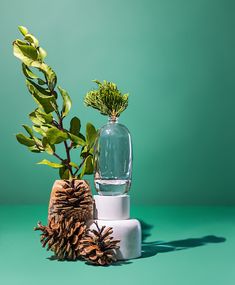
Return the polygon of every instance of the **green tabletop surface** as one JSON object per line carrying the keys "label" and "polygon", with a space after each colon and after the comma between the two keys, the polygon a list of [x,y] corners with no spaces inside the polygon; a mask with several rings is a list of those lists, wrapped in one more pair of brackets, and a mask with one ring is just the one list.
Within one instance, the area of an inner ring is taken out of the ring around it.
{"label": "green tabletop surface", "polygon": [[0,206],[0,285],[75,284],[113,284],[129,284],[190,285],[198,284],[207,285],[235,285],[235,207],[159,206],[132,206],[132,217],[141,220],[143,237],[142,250],[142,258],[117,263],[108,267],[92,266],[80,261],[58,261],[53,258],[53,254],[42,248],[39,241],[39,233],[32,230],[39,219],[45,224],[47,213],[47,205],[7,206]]}

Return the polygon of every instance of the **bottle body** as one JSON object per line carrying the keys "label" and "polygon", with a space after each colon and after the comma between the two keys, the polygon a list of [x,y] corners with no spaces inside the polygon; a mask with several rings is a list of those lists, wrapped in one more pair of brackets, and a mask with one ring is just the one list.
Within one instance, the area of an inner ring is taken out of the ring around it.
{"label": "bottle body", "polygon": [[95,145],[94,161],[95,169],[95,185],[97,192],[101,195],[113,196],[120,195],[127,193],[129,189],[131,184],[132,170],[132,148],[131,137],[129,132],[127,128],[122,124],[118,123],[117,119],[114,120],[110,119],[108,123],[101,128]]}

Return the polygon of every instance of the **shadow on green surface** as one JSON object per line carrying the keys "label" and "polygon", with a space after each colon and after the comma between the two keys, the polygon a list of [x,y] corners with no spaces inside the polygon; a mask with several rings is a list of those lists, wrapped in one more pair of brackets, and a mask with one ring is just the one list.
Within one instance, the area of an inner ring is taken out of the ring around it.
{"label": "shadow on green surface", "polygon": [[58,258],[56,255],[53,255],[49,257],[46,258],[51,261],[66,262],[76,262],[80,260],[71,260],[67,259],[63,260]]}
{"label": "shadow on green surface", "polygon": [[[47,259],[51,261],[66,262],[76,262],[80,261],[84,262],[88,265],[95,266],[99,267],[99,265],[92,264],[81,259],[73,260],[63,260],[57,259],[59,258],[55,255],[53,255],[47,258]],[[129,260],[120,260],[122,261],[118,261],[113,263],[109,265],[103,266],[101,267],[117,266],[127,265],[133,263]]]}
{"label": "shadow on green surface", "polygon": [[[80,261],[85,262],[85,264],[92,266],[96,266],[99,267],[99,265],[92,264],[83,260],[80,259],[76,260],[60,260],[54,255],[51,256],[47,258],[47,259],[51,261],[66,262],[76,262]],[[132,263],[129,259],[128,261],[122,260],[124,261],[118,261],[109,265],[103,266],[101,267],[117,266],[127,265]]]}
{"label": "shadow on green surface", "polygon": [[[132,262],[129,260],[119,260],[121,261],[117,261],[109,265],[101,266],[104,267],[116,266],[115,267],[131,264]],[[95,266],[100,267],[100,265],[90,264],[92,263],[86,262],[85,263],[90,266]]]}
{"label": "shadow on green surface", "polygon": [[211,243],[219,243],[224,242],[227,240],[223,237],[218,237],[213,235],[209,235],[204,237],[198,238],[189,238],[180,240],[176,240],[168,242],[155,241],[153,242],[145,242],[146,238],[152,235],[151,234],[150,232],[153,226],[148,224],[144,221],[140,221],[142,229],[142,254],[141,258],[144,258],[153,256],[159,253],[182,250],[196,247],[205,245]]}
{"label": "shadow on green surface", "polygon": [[142,220],[139,220],[141,225],[142,237],[142,241],[145,241],[150,235],[151,237],[151,230],[153,227],[153,226],[147,223]]}

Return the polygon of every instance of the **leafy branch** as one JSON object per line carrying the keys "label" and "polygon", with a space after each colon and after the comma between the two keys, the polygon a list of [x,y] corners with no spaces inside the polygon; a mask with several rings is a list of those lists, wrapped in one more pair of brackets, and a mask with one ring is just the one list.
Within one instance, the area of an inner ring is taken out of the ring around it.
{"label": "leafy branch", "polygon": [[[23,40],[18,39],[13,42],[13,54],[22,61],[22,71],[26,79],[26,85],[29,92],[38,106],[34,111],[28,115],[33,124],[32,127],[23,124],[23,127],[27,133],[27,136],[22,133],[16,135],[18,142],[28,147],[31,152],[38,153],[45,152],[59,160],[59,164],[45,159],[38,163],[47,165],[53,168],[58,168],[61,179],[82,178],[84,174],[89,174],[93,173],[93,147],[97,134],[95,127],[89,122],[86,126],[86,137],[80,131],[81,127],[81,123],[79,118],[75,116],[70,121],[70,129],[64,128],[64,120],[69,113],[72,106],[72,101],[67,91],[59,86],[57,86],[57,76],[53,69],[48,65],[44,61],[47,55],[46,51],[39,45],[39,41],[31,34],[28,32],[27,28],[20,26],[19,29],[24,38]],[[79,165],[71,161],[71,151],[76,148],[80,148],[80,154],[81,162]],[[64,143],[65,153],[65,159],[56,152],[56,145]],[[58,104],[58,93],[62,99],[61,109]]]}
{"label": "leafy branch", "polygon": [[122,112],[127,108],[128,104],[128,94],[122,94],[118,89],[116,84],[112,82],[108,82],[104,80],[103,83],[97,80],[94,80],[95,84],[96,83],[98,88],[96,90],[92,90],[87,93],[84,99],[85,104],[94,108],[95,109],[99,110],[101,114],[111,116],[109,117],[114,118],[119,117]]}

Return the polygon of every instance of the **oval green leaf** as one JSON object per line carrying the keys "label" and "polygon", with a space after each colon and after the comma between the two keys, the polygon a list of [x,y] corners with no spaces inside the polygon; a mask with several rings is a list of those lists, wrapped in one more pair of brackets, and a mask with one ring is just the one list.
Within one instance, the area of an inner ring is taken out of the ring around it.
{"label": "oval green leaf", "polygon": [[68,169],[69,168],[63,167],[59,169],[59,174],[61,179],[70,179],[70,173]]}
{"label": "oval green leaf", "polygon": [[93,174],[93,169],[94,171],[93,164],[93,159],[91,155],[89,155],[85,160],[85,162],[84,162],[82,170],[80,174],[80,179],[86,174]]}
{"label": "oval green leaf", "polygon": [[67,138],[68,140],[68,135],[67,133],[62,131],[62,130],[57,129],[56,127],[51,127],[53,128],[48,129],[46,133],[46,138],[47,136],[48,141],[51,145],[58,144],[66,140]]}
{"label": "oval green leaf", "polygon": [[43,137],[42,142],[43,147],[44,149],[49,155],[53,155],[55,151],[55,146],[50,144],[48,141],[49,140],[45,137]]}
{"label": "oval green leaf", "polygon": [[24,124],[22,125],[27,132],[30,136],[32,139],[33,135],[33,131],[32,128],[31,128],[27,125]]}
{"label": "oval green leaf", "polygon": [[35,145],[35,141],[32,139],[25,136],[24,134],[20,133],[16,135],[16,138],[19,143],[24,145],[27,146],[33,146]]}
{"label": "oval green leaf", "polygon": [[77,169],[79,169],[79,167],[76,163],[72,162],[71,162],[68,164]]}
{"label": "oval green leaf", "polygon": [[22,26],[18,26],[18,28],[22,35],[25,36],[27,33],[28,35],[28,29],[26,27]]}
{"label": "oval green leaf", "polygon": [[43,159],[43,160],[37,163],[38,164],[47,165],[53,168],[61,168],[64,166],[62,165],[57,163],[51,162],[46,159]]}
{"label": "oval green leaf", "polygon": [[54,111],[54,107],[52,105],[53,103],[56,104],[56,100],[53,94],[52,96],[50,93],[32,81],[28,79],[26,79],[26,84],[30,93],[31,93],[35,101],[47,114],[52,112]]}
{"label": "oval green leaf", "polygon": [[39,45],[39,41],[31,34],[26,34],[24,39],[34,46],[35,47],[37,48]]}
{"label": "oval green leaf", "polygon": [[58,86],[58,89],[62,97],[63,101],[62,113],[62,117],[68,116],[67,115],[69,112],[71,108],[72,104],[71,98],[70,97],[66,90],[65,90]]}
{"label": "oval green leaf", "polygon": [[78,146],[85,146],[86,144],[86,143],[82,138],[72,134],[68,132],[68,134],[67,132],[68,136],[73,143],[73,145],[77,147]]}
{"label": "oval green leaf", "polygon": [[42,61],[44,61],[45,57],[47,56],[47,52],[41,47],[39,47],[39,53]]}
{"label": "oval green leaf", "polygon": [[70,133],[74,135],[79,136],[81,125],[80,119],[79,118],[75,116],[75,117],[72,118],[70,122]]}
{"label": "oval green leaf", "polygon": [[94,143],[97,136],[97,132],[95,128],[91,123],[87,123],[86,128],[86,141],[90,148],[91,147],[92,147]]}
{"label": "oval green leaf", "polygon": [[39,77],[31,71],[28,66],[23,63],[22,64],[22,70],[24,74],[27,78],[33,79],[37,79]]}
{"label": "oval green leaf", "polygon": [[[38,58],[38,53],[36,48],[22,41],[18,40],[17,40],[13,42],[13,54],[22,61],[25,65],[30,66],[34,66],[34,61],[35,62],[37,62]],[[35,63],[36,66],[38,64],[36,63]]]}

